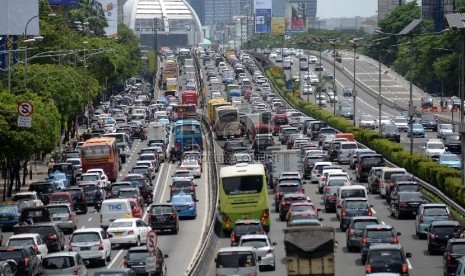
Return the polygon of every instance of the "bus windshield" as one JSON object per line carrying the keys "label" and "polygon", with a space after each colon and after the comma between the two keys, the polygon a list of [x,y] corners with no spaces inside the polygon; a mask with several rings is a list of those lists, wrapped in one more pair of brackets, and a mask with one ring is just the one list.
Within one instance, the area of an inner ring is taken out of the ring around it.
{"label": "bus windshield", "polygon": [[222,178],[224,192],[228,195],[253,194],[260,193],[263,187],[263,176],[259,175],[247,175],[249,176],[228,177]]}

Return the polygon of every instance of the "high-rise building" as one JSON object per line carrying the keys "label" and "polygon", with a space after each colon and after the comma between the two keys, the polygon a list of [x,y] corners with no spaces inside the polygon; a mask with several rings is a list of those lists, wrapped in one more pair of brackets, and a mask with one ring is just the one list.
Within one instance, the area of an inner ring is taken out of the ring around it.
{"label": "high-rise building", "polygon": [[399,5],[405,4],[406,1],[404,0],[378,0],[378,22],[380,22],[382,20]]}
{"label": "high-rise building", "polygon": [[[253,1],[249,0],[205,0],[205,25],[211,26],[231,23],[232,17],[237,16],[244,15],[244,16],[248,14],[251,15],[253,14]],[[196,1],[198,0],[191,0]]]}
{"label": "high-rise building", "polygon": [[206,25],[205,22],[205,12],[207,8],[206,6],[206,2],[209,0],[185,0],[194,10],[199,18],[200,21],[203,26]]}
{"label": "high-rise building", "polygon": [[288,2],[289,3],[305,3],[306,15],[307,18],[311,21],[315,20],[317,11],[317,0],[272,0],[272,16],[275,17],[284,17],[285,15],[285,10]]}
{"label": "high-rise building", "polygon": [[444,29],[446,24],[445,15],[454,12],[454,0],[422,0],[421,7],[422,19],[433,19],[436,32],[440,32]]}

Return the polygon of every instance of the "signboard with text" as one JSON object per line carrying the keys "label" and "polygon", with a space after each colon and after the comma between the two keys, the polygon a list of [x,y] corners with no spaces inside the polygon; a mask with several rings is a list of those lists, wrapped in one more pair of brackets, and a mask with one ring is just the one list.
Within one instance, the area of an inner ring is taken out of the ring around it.
{"label": "signboard with text", "polygon": [[287,4],[285,13],[286,15],[286,34],[301,33],[306,32],[306,7],[305,3],[301,2],[302,3],[289,3]]}
{"label": "signboard with text", "polygon": [[272,1],[270,0],[255,0],[254,4],[255,18],[255,33],[259,34],[270,33],[271,29],[272,7]]}

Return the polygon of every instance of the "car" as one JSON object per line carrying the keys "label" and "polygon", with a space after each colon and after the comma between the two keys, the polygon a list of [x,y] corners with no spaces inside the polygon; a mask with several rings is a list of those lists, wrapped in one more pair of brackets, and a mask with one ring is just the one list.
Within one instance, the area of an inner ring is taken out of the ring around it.
{"label": "car", "polygon": [[259,270],[265,270],[265,268],[269,268],[269,270],[274,271],[276,265],[275,258],[274,247],[277,243],[271,241],[268,235],[264,234],[249,234],[241,236],[239,243],[239,247],[250,247],[254,248],[256,253],[257,257],[261,259],[259,263]]}
{"label": "car", "polygon": [[121,198],[126,199],[133,198],[137,200],[139,206],[143,206],[144,204],[144,200],[140,192],[139,188],[133,187],[129,188],[122,188],[119,190],[116,198]]}
{"label": "car", "polygon": [[411,125],[411,130],[409,127],[409,130],[407,134],[407,137],[418,137],[425,138],[425,130],[422,124],[416,123],[415,123]]}
{"label": "car", "polygon": [[393,122],[393,123],[397,128],[399,131],[408,132],[409,128],[408,121],[406,117],[400,116],[395,116]]}
{"label": "car", "polygon": [[424,155],[434,160],[438,160],[440,155],[446,152],[445,147],[445,146],[442,140],[438,139],[428,139],[424,147],[422,147],[424,151]]}
{"label": "car", "polygon": [[391,216],[395,216],[398,219],[408,216],[415,216],[417,212],[418,208],[421,204],[427,203],[427,201],[424,197],[420,192],[400,192],[393,196],[390,205],[390,210]]}
{"label": "car", "polygon": [[54,172],[50,174],[49,174],[46,180],[50,183],[55,183],[59,186],[57,187],[66,188],[70,186],[70,185],[69,181],[65,173],[58,172]]}
{"label": "car", "polygon": [[58,185],[54,183],[38,181],[39,182],[34,182],[29,185],[28,191],[32,192],[35,191],[45,206],[49,203],[49,199],[50,195],[51,194],[59,190]]}
{"label": "car", "polygon": [[400,143],[400,133],[396,126],[393,124],[383,124],[381,128],[382,128],[382,134],[386,139],[394,141],[398,143]]}
{"label": "car", "polygon": [[67,230],[68,234],[70,234],[77,229],[78,219],[76,213],[72,208],[70,204],[66,203],[57,203],[55,204],[51,204],[46,206],[51,216],[52,221],[57,222],[59,226],[63,231]]}
{"label": "car", "polygon": [[113,221],[108,228],[107,231],[111,245],[119,245],[128,244],[136,246],[146,243],[147,236],[148,232],[152,230],[150,226],[145,223],[142,219],[136,218],[121,218]]}
{"label": "car", "polygon": [[195,187],[197,186],[194,182],[194,181],[188,178],[179,178],[177,177],[172,179],[172,183],[170,186],[170,196],[172,199],[172,196],[176,194],[183,193],[192,195],[192,196],[195,202],[197,200],[196,195],[196,191]]}
{"label": "car", "polygon": [[93,205],[93,200],[96,192],[99,188],[98,184],[97,184],[93,182],[88,182],[90,183],[82,183],[77,186],[79,187],[80,189],[81,187],[85,194],[86,200],[87,205]]}
{"label": "car", "polygon": [[64,251],[62,252],[52,253],[47,255],[42,261],[41,275],[45,276],[54,275],[70,275],[87,276],[88,272],[86,266],[88,262],[83,260],[81,256],[78,252],[68,252]]}
{"label": "car", "polygon": [[281,221],[285,221],[291,204],[297,202],[309,202],[310,200],[305,194],[299,193],[292,193],[288,194],[284,194],[279,205],[279,217]]}
{"label": "car", "polygon": [[40,233],[42,240],[46,245],[49,252],[58,252],[64,250],[65,242],[65,236],[58,223],[54,222],[43,222],[39,223],[35,223],[32,225],[27,226],[27,231],[30,233]]}
{"label": "car", "polygon": [[12,247],[0,246],[0,261],[7,261],[12,260],[15,262],[14,266],[17,270],[15,275],[39,275],[41,267],[40,266],[40,260],[39,258],[31,246]]}
{"label": "car", "polygon": [[371,115],[365,114],[359,118],[359,126],[360,128],[375,129],[377,125],[376,126],[376,122],[375,118]]}
{"label": "car", "polygon": [[448,220],[452,220],[451,214],[448,208],[445,204],[429,203],[419,205],[416,217],[415,223],[416,233],[417,237],[426,239],[428,231],[430,224],[434,221]]}
{"label": "car", "polygon": [[344,232],[350,223],[353,217],[362,216],[372,216],[373,214],[371,207],[366,198],[347,198],[343,200],[340,213],[340,229]]}
{"label": "car", "polygon": [[34,206],[42,206],[44,205],[35,191],[33,192],[21,192],[14,194],[12,198],[12,202],[20,208]]}
{"label": "car", "polygon": [[19,224],[22,224],[27,223],[28,219],[32,220],[33,224],[40,222],[50,222],[51,218],[50,214],[45,206],[36,206],[34,207],[24,207],[21,211],[19,218]]}
{"label": "car", "polygon": [[111,243],[109,239],[109,235],[101,228],[82,228],[74,231],[69,240],[68,251],[79,252],[83,260],[87,260],[91,263],[93,262],[98,263],[104,266],[106,262],[111,260]]}
{"label": "car", "polygon": [[359,159],[359,157],[365,154],[376,154],[376,152],[370,149],[356,149],[351,156],[349,162],[349,167],[354,170],[358,167]]}
{"label": "car", "polygon": [[430,224],[427,235],[427,249],[430,255],[437,253],[442,253],[445,249],[447,245],[449,239],[455,239],[460,238],[461,232],[461,227],[458,221],[435,221]]}
{"label": "car", "polygon": [[10,247],[18,247],[31,246],[39,258],[40,262],[41,261],[47,256],[48,252],[47,246],[45,244],[42,240],[40,234],[36,233],[29,233],[25,234],[18,234],[10,236],[5,245],[5,246]]}
{"label": "car", "polygon": [[196,203],[192,196],[189,194],[182,193],[174,195],[173,195],[169,201],[168,202],[173,204],[175,207],[179,218],[190,218],[195,219],[197,216],[197,210]]}
{"label": "car", "polygon": [[152,179],[156,178],[155,177],[150,168],[151,167],[145,166],[143,166],[137,165],[132,168],[131,167],[130,173],[137,174],[142,174],[149,179],[149,182],[152,183]]}
{"label": "car", "polygon": [[[318,220],[320,219],[319,214],[318,212],[322,210],[321,209],[316,207],[312,202],[296,202],[291,204],[287,214],[286,215],[286,220],[289,222],[294,215],[299,214],[309,214],[313,216]],[[321,221],[323,220],[322,218]]]}
{"label": "car", "polygon": [[[409,263],[406,258],[412,258],[412,254],[408,252],[404,253],[402,246],[398,244],[373,244],[369,249],[367,254],[367,258],[365,268],[367,275],[386,275],[381,273],[396,273],[394,275],[409,276]],[[386,274],[391,275],[393,274]]]}
{"label": "car", "polygon": [[94,173],[84,173],[82,174],[77,182],[78,186],[79,185],[82,183],[95,183],[101,188],[105,187],[104,186],[103,180],[101,178],[100,174],[96,172],[92,172]]}
{"label": "car", "polygon": [[335,212],[336,210],[336,205],[337,199],[335,195],[336,194],[339,187],[340,186],[333,186],[328,189],[325,189],[323,195],[323,200],[326,212],[328,213],[331,212]]}
{"label": "car", "polygon": [[352,87],[345,86],[344,88],[343,86],[343,95],[344,97],[348,97],[352,96]]}
{"label": "car", "polygon": [[180,177],[184,178],[188,178],[192,180],[194,180],[194,177],[191,171],[189,170],[181,170],[179,169],[175,171],[175,173],[170,177],[175,178]]}
{"label": "car", "polygon": [[129,181],[122,181],[120,182],[116,182],[112,183],[109,189],[109,192],[105,194],[107,195],[105,197],[108,199],[112,198],[116,198],[118,195],[119,190],[122,188],[130,188],[135,186]]}
{"label": "car", "polygon": [[361,239],[361,251],[362,263],[364,264],[366,263],[367,255],[369,249],[372,243],[375,244],[375,243],[398,244],[399,242],[398,238],[401,234],[400,232],[396,232],[393,226],[385,224],[374,224],[372,225],[366,225],[362,232]]}
{"label": "car", "polygon": [[341,116],[341,117],[352,120],[354,115],[353,108],[351,107],[342,107],[337,110],[337,115]]}
{"label": "car", "polygon": [[252,164],[253,162],[253,158],[250,154],[246,153],[236,153],[234,154],[233,155],[231,164],[232,163],[233,165],[238,164],[244,163],[247,164]]}
{"label": "car", "polygon": [[289,181],[284,181],[282,182],[278,182],[278,183],[275,188],[275,194],[274,192],[275,198],[275,211],[279,213],[279,206],[281,202],[282,198],[285,194],[296,193],[303,193],[303,189],[302,184]]}
{"label": "car", "polygon": [[149,206],[147,210],[148,216],[148,221],[153,230],[160,230],[162,231],[167,230],[171,230],[175,234],[177,234],[179,230],[179,220],[175,206],[171,203],[157,203]]}
{"label": "car", "polygon": [[444,144],[447,149],[450,153],[459,154],[461,154],[461,136],[459,133],[455,132],[451,133],[448,133],[444,135]]}
{"label": "car", "polygon": [[432,115],[428,114],[424,114],[421,116],[420,123],[423,125],[424,129],[429,129],[435,132],[437,132],[438,128],[437,121],[436,123],[436,118]]}
{"label": "car", "polygon": [[376,225],[380,223],[377,217],[369,216],[356,216],[351,218],[350,222],[347,227],[346,232],[346,246],[348,251],[352,253],[356,249],[361,250],[361,243],[363,231],[366,225]]}
{"label": "car", "polygon": [[72,202],[74,210],[79,210],[82,214],[86,214],[88,210],[86,196],[84,190],[80,187],[70,187],[70,188],[63,190],[70,193],[71,194]]}
{"label": "car", "polygon": [[13,226],[19,223],[19,219],[21,212],[18,206],[14,205],[2,205],[4,206],[0,206],[0,228],[3,230],[11,229]]}
{"label": "car", "polygon": [[231,246],[237,246],[240,240],[241,236],[249,234],[265,234],[265,230],[263,226],[259,220],[237,220],[235,223],[233,228],[231,232]]}
{"label": "car", "polygon": [[69,184],[71,186],[76,184],[75,169],[74,165],[71,163],[57,163],[53,165],[52,170],[53,173],[58,172],[65,173]]}
{"label": "car", "polygon": [[185,159],[187,160],[183,160],[180,167],[181,170],[189,170],[195,176],[193,177],[200,178],[201,176],[202,170],[202,166],[196,161],[194,160]]}
{"label": "car", "polygon": [[454,127],[453,124],[440,124],[438,125],[437,134],[437,138],[444,139],[446,135],[446,134],[455,132],[454,131]]}
{"label": "car", "polygon": [[459,155],[448,152],[445,152],[439,156],[438,163],[441,165],[443,165],[460,170],[462,169],[461,159]]}
{"label": "car", "polygon": [[147,257],[151,256],[156,257],[155,263],[157,263],[156,270],[152,272],[152,275],[163,276],[167,275],[167,269],[166,265],[165,260],[169,256],[167,254],[163,254],[158,246],[151,255],[147,250],[147,246],[136,246],[129,249],[127,253],[124,257],[123,263],[124,267],[129,268],[134,271],[138,275],[146,275],[146,261]]}
{"label": "car", "polygon": [[445,248],[443,256],[443,267],[444,275],[456,275],[465,276],[465,239],[461,238],[462,239],[458,239],[452,238],[454,239],[449,239]]}

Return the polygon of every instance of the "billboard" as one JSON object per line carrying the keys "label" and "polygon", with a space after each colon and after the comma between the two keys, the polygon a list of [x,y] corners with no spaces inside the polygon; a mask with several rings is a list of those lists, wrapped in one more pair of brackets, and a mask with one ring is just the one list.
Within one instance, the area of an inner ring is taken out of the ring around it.
{"label": "billboard", "polygon": [[117,0],[99,0],[94,3],[98,6],[98,10],[103,13],[107,21],[108,27],[105,28],[105,32],[108,38],[109,37],[117,37]]}
{"label": "billboard", "polygon": [[0,0],[0,35],[25,35],[23,34],[38,36],[36,35],[40,35],[39,28],[39,20],[38,16],[39,12],[39,7],[38,0]]}
{"label": "billboard", "polygon": [[48,0],[49,5],[54,6],[77,6],[78,4],[78,0]]}
{"label": "billboard", "polygon": [[255,0],[254,4],[255,18],[255,33],[259,34],[268,33],[271,31],[271,19],[272,5],[272,1],[270,0]]}
{"label": "billboard", "polygon": [[285,30],[286,22],[284,17],[273,17],[271,20],[271,33],[272,35],[281,36],[285,34]]}
{"label": "billboard", "polygon": [[299,33],[306,32],[307,27],[306,22],[306,15],[305,11],[306,8],[305,3],[288,3],[286,7],[286,34]]}

